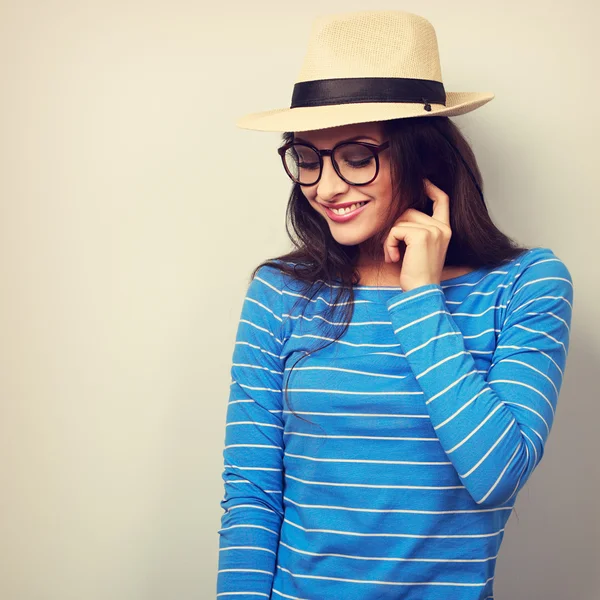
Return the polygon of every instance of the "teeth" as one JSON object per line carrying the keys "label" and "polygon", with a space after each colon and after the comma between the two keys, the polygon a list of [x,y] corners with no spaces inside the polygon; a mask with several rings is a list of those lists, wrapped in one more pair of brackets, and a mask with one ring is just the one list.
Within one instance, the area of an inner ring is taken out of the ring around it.
{"label": "teeth", "polygon": [[358,203],[355,203],[348,207],[340,209],[331,209],[335,214],[342,215],[346,214],[364,205],[367,202],[362,202]]}

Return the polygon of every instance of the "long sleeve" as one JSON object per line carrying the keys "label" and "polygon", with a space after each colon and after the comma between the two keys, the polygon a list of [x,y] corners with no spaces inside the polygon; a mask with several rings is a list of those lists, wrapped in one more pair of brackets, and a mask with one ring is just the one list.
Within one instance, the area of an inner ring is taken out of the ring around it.
{"label": "long sleeve", "polygon": [[[478,505],[492,507],[506,503],[522,488],[541,459],[554,419],[567,359],[573,299],[572,278],[565,264],[556,257],[531,263],[515,278],[488,372],[484,373],[477,369],[473,356],[465,347],[465,338],[449,310],[441,285],[429,284],[395,295],[386,302],[396,336],[424,395],[424,401],[440,443],[456,470],[464,486]],[[489,306],[490,311],[505,307]],[[468,318],[477,318],[478,314],[469,314]]]}
{"label": "long sleeve", "polygon": [[280,356],[282,347],[282,295],[279,284],[279,272],[271,266],[262,266],[249,285],[240,316],[231,367],[231,383],[226,419],[223,478],[225,491],[221,506],[224,510],[219,531],[219,568],[217,578],[217,597],[234,600],[255,600],[260,597],[270,598],[276,566],[277,550],[282,522],[283,454],[282,387],[284,365]]}

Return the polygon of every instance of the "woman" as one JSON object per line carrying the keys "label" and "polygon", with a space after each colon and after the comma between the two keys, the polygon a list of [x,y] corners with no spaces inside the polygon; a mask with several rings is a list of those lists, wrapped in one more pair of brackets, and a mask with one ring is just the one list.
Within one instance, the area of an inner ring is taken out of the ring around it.
{"label": "woman", "polygon": [[519,247],[493,225],[483,199],[481,175],[469,145],[449,117],[472,111],[492,99],[493,94],[444,92],[432,24],[419,16],[399,11],[364,11],[317,18],[302,73],[295,86],[291,108],[247,116],[237,124],[252,129],[284,132],[279,156],[294,185],[288,209],[296,250],[257,266],[243,305],[233,357],[231,390],[227,414],[223,506],[217,596],[225,598],[396,599],[491,599],[496,561],[506,524],[518,494],[541,459],[552,426],[566,364],[573,297],[572,279],[566,265],[548,248]]}

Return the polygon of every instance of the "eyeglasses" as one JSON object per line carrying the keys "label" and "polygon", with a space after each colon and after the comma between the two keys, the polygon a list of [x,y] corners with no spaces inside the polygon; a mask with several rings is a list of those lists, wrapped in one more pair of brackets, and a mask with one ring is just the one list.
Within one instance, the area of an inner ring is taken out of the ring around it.
{"label": "eyeglasses", "polygon": [[306,186],[314,185],[320,180],[323,168],[323,156],[330,156],[335,171],[342,180],[351,185],[365,185],[370,183],[377,177],[379,170],[379,153],[389,147],[389,140],[379,145],[363,142],[341,142],[329,150],[320,150],[308,143],[290,142],[277,149],[281,157],[284,169],[293,182]]}

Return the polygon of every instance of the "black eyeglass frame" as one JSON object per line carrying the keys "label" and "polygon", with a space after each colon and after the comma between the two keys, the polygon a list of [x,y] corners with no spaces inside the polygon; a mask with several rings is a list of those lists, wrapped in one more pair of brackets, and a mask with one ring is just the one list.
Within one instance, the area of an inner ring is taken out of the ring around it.
{"label": "black eyeglass frame", "polygon": [[[348,184],[354,186],[363,186],[372,183],[378,176],[380,164],[379,161],[379,153],[389,147],[389,141],[386,141],[379,145],[360,141],[347,141],[336,144],[333,148],[320,150],[311,144],[304,142],[298,142],[292,141],[278,148],[277,151],[281,158],[285,171],[292,181],[302,186],[311,186],[315,185],[320,181],[323,171],[323,157],[327,156],[331,157],[334,170],[341,179]],[[374,176],[368,182],[357,184],[346,179],[341,173],[336,161],[333,158],[333,154],[336,149],[346,145],[360,145],[369,149],[374,155],[376,168]],[[295,145],[299,145],[311,148],[317,155],[319,159],[320,172],[318,178],[312,183],[302,183],[297,180],[289,170],[285,158],[286,150]]]}

